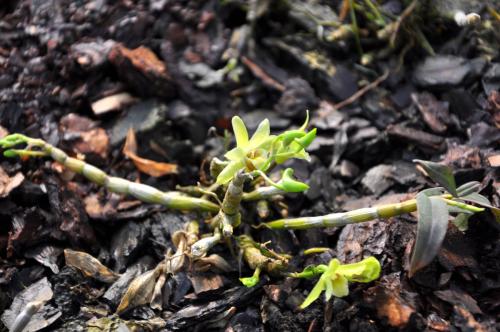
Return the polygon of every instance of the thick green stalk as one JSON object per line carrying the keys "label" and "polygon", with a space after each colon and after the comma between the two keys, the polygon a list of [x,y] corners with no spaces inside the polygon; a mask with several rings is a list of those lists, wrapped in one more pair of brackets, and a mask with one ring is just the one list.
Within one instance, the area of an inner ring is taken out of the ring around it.
{"label": "thick green stalk", "polygon": [[[219,206],[207,200],[185,196],[175,192],[163,192],[153,187],[143,184],[137,183],[124,179],[110,176],[98,168],[75,158],[70,157],[63,151],[51,145],[40,139],[34,139],[21,135],[17,135],[20,139],[16,144],[23,143],[27,143],[29,147],[38,147],[41,151],[21,150],[9,150],[20,156],[27,155],[33,155],[33,152],[42,152],[45,156],[49,156],[53,159],[61,164],[68,169],[74,172],[82,175],[92,182],[104,187],[112,192],[120,194],[127,194],[147,203],[160,204],[172,209],[187,210],[198,210],[214,212],[219,211]],[[37,156],[43,156],[38,153]]]}
{"label": "thick green stalk", "polygon": [[[281,219],[262,224],[266,227],[273,229],[305,229],[325,227],[334,227],[369,221],[376,219],[384,219],[413,212],[417,210],[417,203],[415,199],[411,199],[400,203],[389,204],[366,208],[363,208],[347,212],[335,213],[322,216],[285,219]],[[438,196],[446,202],[448,206],[454,206],[473,213],[485,210],[462,202],[453,200],[451,194],[445,194]]]}
{"label": "thick green stalk", "polygon": [[213,218],[212,225],[215,227],[220,227],[225,238],[233,235],[233,227],[237,227],[241,221],[241,216],[239,211],[243,193],[243,186],[245,181],[252,178],[249,174],[239,171],[233,178],[229,184],[224,197],[219,213]]}
{"label": "thick green stalk", "polygon": [[[277,258],[275,254],[269,254],[269,250],[261,250],[264,248],[257,248],[261,245],[255,243],[251,237],[247,235],[242,235],[238,237],[238,242],[239,246],[242,251],[244,260],[246,261],[250,268],[255,270],[258,268],[260,268],[268,273],[273,274],[278,274],[286,268],[288,264],[288,260],[283,258],[281,259]],[[267,255],[264,253],[268,253]]]}
{"label": "thick green stalk", "polygon": [[202,257],[207,254],[209,250],[220,242],[222,238],[221,234],[217,229],[212,236],[205,237],[201,239],[194,243],[191,247],[191,255],[196,258]]}
{"label": "thick green stalk", "polygon": [[355,223],[364,222],[380,218],[387,218],[416,211],[417,207],[415,198],[401,203],[382,205],[377,207],[363,208],[347,212],[338,213],[334,213],[322,216],[310,217],[305,217],[289,219],[280,219],[263,224],[272,229],[306,229],[322,227],[335,227]]}

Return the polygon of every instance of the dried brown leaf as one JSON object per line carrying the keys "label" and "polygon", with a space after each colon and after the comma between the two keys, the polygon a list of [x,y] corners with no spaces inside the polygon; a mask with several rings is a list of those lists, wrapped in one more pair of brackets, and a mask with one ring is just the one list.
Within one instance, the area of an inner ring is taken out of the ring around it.
{"label": "dried brown leaf", "polygon": [[111,283],[115,281],[119,278],[119,275],[112,271],[91,255],[84,252],[74,251],[70,249],[65,249],[64,252],[66,264],[75,268],[81,271],[84,275],[106,283]]}
{"label": "dried brown leaf", "polygon": [[164,273],[159,276],[159,277],[155,285],[150,305],[152,309],[162,310],[163,308],[163,301],[162,290],[166,281],[166,274]]}
{"label": "dried brown leaf", "polygon": [[101,158],[106,159],[109,147],[109,138],[104,129],[100,128],[96,128],[89,131],[81,133],[81,140],[75,144],[75,148],[76,152],[84,154],[91,153],[98,154]]}
{"label": "dried brown leaf", "polygon": [[142,158],[137,155],[137,144],[136,137],[134,131],[130,128],[127,134],[126,141],[123,149],[123,153],[129,158],[133,161],[138,170],[144,173],[154,177],[158,177],[169,174],[177,173],[177,165],[170,163],[156,162],[148,159]]}
{"label": "dried brown leaf", "polygon": [[496,154],[498,155],[494,155],[490,156],[487,158],[489,163],[491,167],[500,167],[500,154]]}
{"label": "dried brown leaf", "polygon": [[156,281],[159,276],[163,271],[163,267],[164,266],[160,265],[153,270],[148,271],[140,275],[133,280],[127,289],[121,300],[116,312],[118,314],[138,306],[146,304],[151,302],[153,295]]}
{"label": "dried brown leaf", "polygon": [[376,309],[378,317],[382,319],[386,319],[388,324],[393,327],[401,328],[405,327],[408,323],[412,314],[416,313],[415,304],[407,300],[411,298],[410,293],[403,289],[400,280],[400,275],[396,273],[383,277],[378,285],[368,289],[364,296],[366,302]]}
{"label": "dried brown leaf", "polygon": [[210,269],[215,268],[221,271],[226,272],[230,272],[235,270],[225,259],[220,256],[216,254],[212,254],[209,256],[200,258],[195,261],[194,265],[196,271],[206,271]]}
{"label": "dried brown leaf", "polygon": [[[71,113],[61,118],[59,126],[64,135],[71,138],[72,145],[74,153],[88,154],[91,153],[98,155],[104,159],[107,157],[109,146],[109,138],[104,129],[98,127],[98,123],[88,118],[72,113]],[[73,142],[74,137],[80,138]]]}
{"label": "dried brown leaf", "polygon": [[10,177],[0,166],[0,197],[3,198],[9,195],[10,192],[17,187],[23,182],[24,178],[23,174],[20,172],[16,173],[13,177]]}

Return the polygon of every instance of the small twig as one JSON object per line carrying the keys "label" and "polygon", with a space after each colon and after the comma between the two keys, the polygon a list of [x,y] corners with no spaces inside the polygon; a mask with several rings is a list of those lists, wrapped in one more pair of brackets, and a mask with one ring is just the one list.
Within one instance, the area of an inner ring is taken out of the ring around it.
{"label": "small twig", "polygon": [[344,21],[349,11],[350,5],[350,1],[348,0],[343,0],[342,3],[339,15],[339,20],[340,22]]}
{"label": "small twig", "polygon": [[[336,104],[332,105],[333,109],[334,110],[338,110],[353,103],[361,97],[366,93],[372,89],[376,87],[381,83],[386,80],[389,74],[389,70],[386,70],[382,75],[372,82],[359,90],[351,96],[344,100]],[[330,114],[331,110],[324,112],[319,115],[320,118],[324,118]]]}
{"label": "small twig", "polygon": [[246,57],[245,56],[241,56],[241,60],[250,70],[254,75],[260,79],[267,85],[279,91],[283,92],[285,89],[284,85],[277,81],[265,72],[262,68]]}
{"label": "small twig", "polygon": [[418,1],[417,0],[413,0],[411,4],[406,8],[398,18],[393,32],[390,39],[390,43],[394,48],[396,38],[402,23],[413,11],[418,3]]}

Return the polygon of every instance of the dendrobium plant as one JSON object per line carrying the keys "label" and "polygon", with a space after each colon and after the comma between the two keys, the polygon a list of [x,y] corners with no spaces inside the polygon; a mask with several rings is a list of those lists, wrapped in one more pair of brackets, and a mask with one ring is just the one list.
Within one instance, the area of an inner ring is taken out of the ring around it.
{"label": "dendrobium plant", "polygon": [[[269,173],[275,167],[292,158],[310,160],[306,149],[316,137],[316,129],[306,131],[309,119],[309,114],[300,128],[271,136],[269,120],[263,120],[250,139],[245,125],[240,117],[235,116],[232,120],[236,146],[225,154],[225,162],[213,158],[210,169],[215,183],[208,187],[195,186],[181,187],[176,191],[163,192],[151,186],[108,175],[103,171],[81,160],[69,156],[63,151],[40,139],[35,139],[19,134],[13,134],[0,139],[0,145],[6,157],[50,157],[70,170],[115,193],[129,195],[148,203],[159,204],[171,209],[201,211],[208,220],[212,233],[201,235],[197,231],[185,231],[184,241],[175,241],[175,258],[188,254],[192,264],[184,264],[184,259],[180,259],[174,264],[170,261],[173,256],[167,253],[164,261],[160,262],[156,268],[137,277],[130,285],[117,311],[118,315],[134,306],[145,304],[150,298],[156,309],[162,294],[143,294],[139,291],[144,283],[149,283],[144,289],[160,291],[168,275],[192,266],[203,268],[217,267],[221,270],[227,270],[229,265],[221,256],[207,254],[215,245],[237,246],[247,264],[254,271],[253,276],[239,279],[245,286],[252,287],[259,284],[261,272],[276,276],[288,276],[298,278],[308,278],[320,276],[317,284],[301,306],[305,308],[317,299],[324,290],[327,301],[332,296],[342,297],[348,295],[348,282],[371,282],[380,276],[380,264],[373,256],[352,264],[343,264],[337,259],[331,260],[328,265],[309,266],[301,272],[288,272],[290,255],[275,252],[264,244],[254,241],[249,233],[243,234],[237,229],[242,222],[252,222],[241,217],[241,204],[257,201],[256,208],[264,220],[270,213],[267,205],[275,203],[275,196],[293,192],[302,192],[308,189],[308,184],[293,179],[293,168],[284,168],[278,181],[270,180]],[[489,208],[500,221],[500,210],[492,206],[486,197],[479,194],[481,187],[480,182],[470,182],[457,187],[451,169],[438,163],[416,160],[417,164],[436,182],[443,187],[427,189],[419,193],[415,198],[403,202],[359,209],[346,212],[337,212],[322,216],[277,219],[259,224],[255,228],[265,227],[272,230],[298,230],[322,227],[335,227],[378,219],[383,219],[418,211],[417,237],[410,264],[409,277],[431,262],[437,254],[446,233],[450,214],[458,215],[452,221],[462,229],[466,228],[468,218],[473,214]],[[155,288],[150,283],[158,283]],[[25,145],[20,149],[15,147]]]}

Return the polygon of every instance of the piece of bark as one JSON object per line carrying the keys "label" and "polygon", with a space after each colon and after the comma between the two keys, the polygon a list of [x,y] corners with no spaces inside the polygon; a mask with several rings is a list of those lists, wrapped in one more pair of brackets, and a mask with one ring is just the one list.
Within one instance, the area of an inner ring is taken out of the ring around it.
{"label": "piece of bark", "polygon": [[386,131],[389,135],[398,138],[400,138],[410,143],[412,143],[424,148],[426,148],[437,151],[440,151],[444,149],[444,140],[442,137],[438,136],[419,130],[412,128],[406,127],[402,125],[389,125]]}
{"label": "piece of bark", "polygon": [[448,103],[437,100],[433,95],[427,92],[421,93],[413,93],[411,97],[413,101],[422,115],[423,118],[426,123],[431,129],[433,131],[437,133],[443,133],[447,130],[448,126],[447,122],[449,121],[450,115],[448,109]]}
{"label": "piece of bark", "polygon": [[165,63],[158,59],[155,53],[145,46],[141,46],[135,49],[130,49],[120,44],[116,44],[108,55],[108,57],[111,63],[115,66],[117,71],[121,78],[141,96],[155,96],[167,98],[172,98],[175,94],[175,88],[167,67]]}

